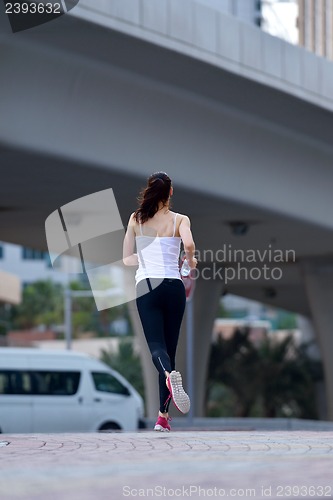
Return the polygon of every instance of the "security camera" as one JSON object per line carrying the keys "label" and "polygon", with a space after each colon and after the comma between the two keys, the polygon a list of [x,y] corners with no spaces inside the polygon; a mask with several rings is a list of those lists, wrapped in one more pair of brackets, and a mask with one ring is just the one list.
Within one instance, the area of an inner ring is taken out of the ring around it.
{"label": "security camera", "polygon": [[244,235],[248,232],[249,228],[249,224],[245,222],[241,221],[231,221],[233,222],[229,222],[229,224],[232,234],[236,236],[240,236]]}

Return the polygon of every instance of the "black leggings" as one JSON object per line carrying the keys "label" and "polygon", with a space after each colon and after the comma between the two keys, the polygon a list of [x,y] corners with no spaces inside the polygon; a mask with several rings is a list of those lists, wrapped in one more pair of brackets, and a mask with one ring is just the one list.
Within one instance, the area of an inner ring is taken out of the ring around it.
{"label": "black leggings", "polygon": [[159,382],[160,412],[167,412],[170,404],[169,391],[166,385],[166,380],[165,371],[170,372],[175,369],[175,359],[178,340],[186,302],[185,288],[182,280],[168,278],[162,279],[150,278],[139,281],[136,288],[137,292],[136,302],[147,343],[151,353],[153,362],[159,373]]}

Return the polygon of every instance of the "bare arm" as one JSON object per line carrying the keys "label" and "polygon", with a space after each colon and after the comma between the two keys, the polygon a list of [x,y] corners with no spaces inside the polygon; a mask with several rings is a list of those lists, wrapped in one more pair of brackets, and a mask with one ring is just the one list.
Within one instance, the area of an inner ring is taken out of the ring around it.
{"label": "bare arm", "polygon": [[123,247],[123,263],[128,266],[138,266],[138,258],[136,253],[133,253],[134,249],[135,241],[135,236],[134,225],[135,227],[134,213],[132,213],[129,220],[126,233],[124,238]]}
{"label": "bare arm", "polygon": [[197,260],[194,255],[195,255],[195,245],[192,234],[191,229],[191,225],[190,220],[188,216],[183,216],[179,226],[179,232],[182,239],[186,256],[187,261],[191,268],[195,268],[197,264]]}

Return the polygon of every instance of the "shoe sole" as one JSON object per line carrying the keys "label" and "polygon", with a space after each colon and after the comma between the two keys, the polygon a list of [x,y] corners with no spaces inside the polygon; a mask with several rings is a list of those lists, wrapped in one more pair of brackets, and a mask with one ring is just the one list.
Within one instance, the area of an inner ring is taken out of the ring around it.
{"label": "shoe sole", "polygon": [[182,384],[182,378],[180,372],[172,371],[168,379],[168,386],[174,403],[177,409],[182,413],[188,413],[190,409],[190,398],[184,390]]}
{"label": "shoe sole", "polygon": [[155,425],[154,429],[155,431],[170,432],[170,430],[161,426],[160,424],[156,425]]}

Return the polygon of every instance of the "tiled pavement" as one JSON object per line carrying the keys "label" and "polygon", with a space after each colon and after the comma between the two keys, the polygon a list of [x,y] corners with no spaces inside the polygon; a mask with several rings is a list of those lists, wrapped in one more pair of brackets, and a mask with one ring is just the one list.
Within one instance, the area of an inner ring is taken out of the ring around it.
{"label": "tiled pavement", "polygon": [[32,434],[0,435],[0,499],[69,500],[88,500],[134,498],[327,498],[333,497],[333,431],[197,431],[162,433],[142,431],[137,433],[63,434]]}

